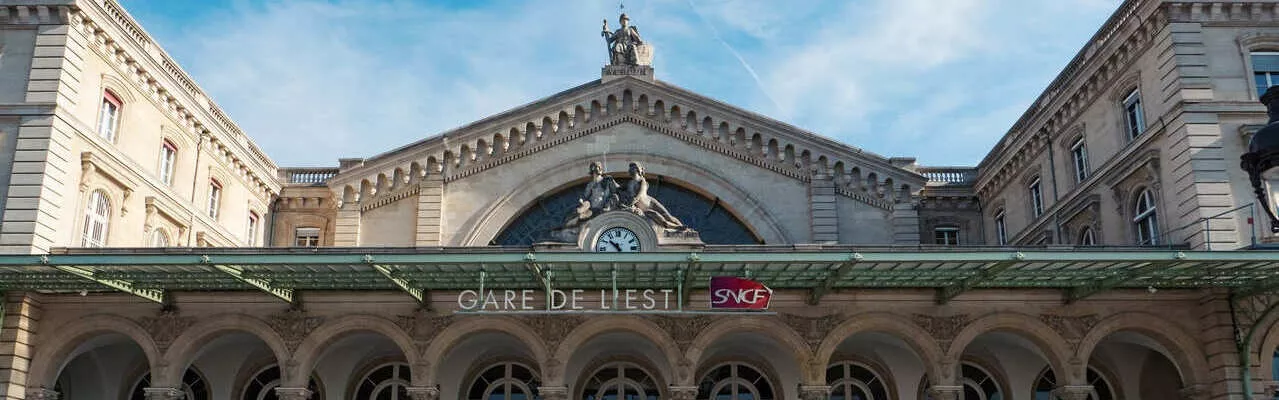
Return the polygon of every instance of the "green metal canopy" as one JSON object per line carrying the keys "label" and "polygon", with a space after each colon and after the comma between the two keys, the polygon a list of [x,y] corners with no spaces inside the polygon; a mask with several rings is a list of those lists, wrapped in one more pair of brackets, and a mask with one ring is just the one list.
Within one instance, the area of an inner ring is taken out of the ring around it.
{"label": "green metal canopy", "polygon": [[162,303],[167,292],[261,290],[286,301],[294,301],[294,291],[337,290],[401,290],[421,302],[426,291],[475,289],[480,286],[496,289],[535,289],[679,288],[687,300],[687,291],[705,288],[711,276],[748,276],[776,289],[810,290],[810,302],[817,303],[827,291],[849,288],[935,288],[942,304],[968,290],[979,288],[1061,288],[1068,303],[1112,288],[1194,288],[1227,287],[1244,296],[1279,289],[1279,251],[1221,251],[1207,252],[1130,248],[1046,248],[1025,249],[816,246],[709,246],[695,252],[604,253],[535,251],[525,247],[439,248],[235,248],[59,249],[48,255],[0,255],[0,290],[69,293],[88,291],[123,291]]}

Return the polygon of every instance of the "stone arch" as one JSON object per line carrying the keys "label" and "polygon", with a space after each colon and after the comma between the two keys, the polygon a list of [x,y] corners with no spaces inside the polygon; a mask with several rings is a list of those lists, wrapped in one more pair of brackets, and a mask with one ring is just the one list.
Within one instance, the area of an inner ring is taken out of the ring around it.
{"label": "stone arch", "polygon": [[417,161],[413,161],[410,165],[409,172],[409,183],[415,184],[421,181],[425,174],[421,163]]}
{"label": "stone arch", "polygon": [[604,110],[607,116],[615,116],[618,111],[618,100],[616,96],[617,95],[609,94],[606,99],[605,110]]}
{"label": "stone arch", "polygon": [[[685,357],[692,364],[695,369],[701,367],[703,351],[725,336],[735,333],[750,332],[762,334],[770,338],[783,348],[790,351],[794,356],[794,360],[800,371],[800,375],[810,381],[822,371],[824,371],[824,366],[818,371],[814,373],[812,364],[813,356],[810,346],[792,329],[774,318],[738,317],[731,320],[712,325],[697,336],[690,345]],[[696,381],[686,381],[681,384],[692,384]]]}
{"label": "stone arch", "polygon": [[321,355],[329,345],[351,334],[363,332],[370,332],[382,335],[394,342],[400,349],[408,363],[414,369],[418,369],[421,362],[420,355],[411,337],[392,321],[379,316],[354,314],[335,318],[325,323],[309,334],[297,347],[291,360],[281,365],[294,364],[296,368],[288,368],[284,373],[285,377],[284,382],[292,387],[304,387]]}
{"label": "stone arch", "polygon": [[[947,349],[943,363],[957,369],[968,346],[981,335],[994,332],[1010,332],[1030,341],[1038,348],[1056,375],[1065,379],[1075,379],[1075,372],[1067,367],[1067,362],[1072,359],[1070,349],[1064,338],[1038,318],[1025,314],[1005,312],[985,315],[967,324],[954,338]],[[943,371],[943,376],[955,378],[954,371]]]}
{"label": "stone arch", "polygon": [[714,139],[718,141],[729,141],[730,130],[731,128],[727,122],[721,121],[717,129],[714,134]]}
{"label": "stone arch", "polygon": [[366,201],[371,199],[375,193],[374,185],[367,179],[361,180],[359,195],[356,201],[361,202]]}
{"label": "stone arch", "polygon": [[872,312],[852,316],[847,320],[833,328],[825,337],[814,355],[813,366],[823,368],[831,363],[834,353],[845,340],[860,333],[869,333],[874,332],[887,334],[899,339],[906,344],[918,355],[926,370],[928,376],[946,376],[939,370],[943,356],[943,350],[935,341],[928,339],[932,336],[916,324],[906,318],[885,312]]}
{"label": "stone arch", "polygon": [[376,177],[376,181],[375,190],[374,194],[381,195],[386,193],[391,187],[390,180],[385,173],[379,173]]}
{"label": "stone arch", "polygon": [[553,136],[557,133],[556,130],[556,125],[554,121],[548,116],[542,119],[541,124],[541,133],[540,138],[548,138]]}
{"label": "stone arch", "polygon": [[569,115],[567,111],[561,110],[557,116],[557,133],[562,134],[567,132],[574,127],[572,118]]}
{"label": "stone arch", "polygon": [[459,171],[469,167],[473,160],[474,154],[471,148],[468,144],[464,144],[460,146],[458,153],[458,159],[456,165]]}
{"label": "stone arch", "polygon": [[403,187],[407,183],[406,174],[402,167],[398,167],[393,170],[393,175],[391,186],[394,189],[398,189]]}
{"label": "stone arch", "polygon": [[178,336],[164,354],[163,365],[159,379],[152,378],[160,387],[177,387],[181,374],[194,360],[203,346],[213,339],[220,335],[232,332],[242,332],[250,334],[264,342],[275,356],[277,363],[284,364],[290,357],[287,346],[279,335],[268,325],[257,318],[240,314],[223,314],[201,319]]}
{"label": "stone arch", "polygon": [[493,135],[492,144],[492,156],[495,158],[500,156],[506,152],[508,144],[505,136],[501,133],[497,133]]}
{"label": "stone arch", "polygon": [[357,192],[353,185],[345,185],[343,191],[342,200],[344,204],[348,204],[357,201]]}
{"label": "stone arch", "polygon": [[1172,321],[1148,313],[1136,312],[1126,312],[1107,317],[1099,322],[1089,331],[1079,343],[1071,361],[1079,360],[1079,365],[1086,365],[1098,344],[1108,336],[1118,332],[1134,332],[1150,338],[1166,348],[1171,353],[1165,355],[1175,364],[1179,371],[1184,385],[1188,387],[1209,382],[1208,375],[1207,357],[1196,338],[1188,333],[1180,326]]}
{"label": "stone arch", "polygon": [[[732,182],[713,174],[707,173],[708,169],[689,162],[650,154],[626,153],[611,153],[609,157],[618,157],[643,163],[650,173],[666,176],[689,176],[684,182],[699,182],[700,186],[691,188],[721,199],[720,204],[745,225],[758,238],[769,244],[792,243],[786,232],[765,206],[755,200],[745,191]],[[459,231],[469,233],[459,241],[449,245],[468,246],[487,245],[524,211],[535,205],[539,196],[559,190],[584,178],[581,169],[591,161],[598,160],[597,156],[584,156],[573,160],[566,160],[555,167],[542,172],[541,178],[523,183],[492,203],[484,210],[461,225]]]}
{"label": "stone arch", "polygon": [[517,127],[513,127],[509,130],[508,139],[510,144],[509,147],[521,146],[525,145],[525,141],[526,139],[521,133]]}
{"label": "stone arch", "polygon": [[525,137],[524,142],[527,144],[531,144],[541,139],[539,130],[537,126],[534,122],[529,122],[525,124],[525,129],[524,133]]}
{"label": "stone arch", "polygon": [[698,130],[698,132],[704,136],[714,135],[714,124],[713,119],[709,116],[705,116],[702,120],[701,124]]}
{"label": "stone arch", "polygon": [[[464,340],[467,336],[482,332],[497,332],[507,334],[515,338],[525,345],[535,358],[539,371],[547,371],[545,364],[550,357],[550,353],[539,335],[524,323],[505,317],[486,317],[480,318],[464,319],[449,325],[434,336],[429,345],[424,349],[421,359],[426,360],[441,360],[451,348]],[[414,384],[420,386],[433,385],[437,383],[437,369],[432,366],[423,372],[414,371]]]}
{"label": "stone arch", "polygon": [[659,121],[666,122],[666,109],[664,101],[659,99],[654,102],[652,113],[651,112],[651,116],[655,117]]}
{"label": "stone arch", "polygon": [[[648,340],[663,352],[665,359],[656,361],[665,361],[665,364],[657,364],[659,376],[662,370],[669,371],[676,377],[689,373],[679,369],[683,355],[674,343],[674,339],[663,330],[651,321],[631,316],[604,316],[591,319],[574,329],[564,339],[555,350],[554,359],[559,361],[558,365],[558,371],[548,371],[550,376],[566,377],[568,362],[576,350],[594,338],[602,334],[616,332],[634,333]],[[670,381],[675,381],[670,377],[666,377]]]}
{"label": "stone arch", "polygon": [[150,365],[157,366],[163,358],[158,347],[149,333],[134,321],[116,315],[99,314],[73,320],[48,330],[47,334],[41,335],[40,342],[33,355],[27,379],[28,387],[53,387],[61,369],[68,360],[66,359],[83,341],[98,335],[108,333],[119,333],[129,338],[140,347]]}

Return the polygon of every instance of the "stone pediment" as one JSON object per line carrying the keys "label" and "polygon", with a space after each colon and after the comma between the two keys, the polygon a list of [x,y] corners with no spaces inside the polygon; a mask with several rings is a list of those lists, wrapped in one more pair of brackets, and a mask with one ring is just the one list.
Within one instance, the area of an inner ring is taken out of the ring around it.
{"label": "stone pediment", "polygon": [[430,178],[449,183],[623,124],[634,124],[678,140],[805,183],[817,178],[834,180],[837,193],[886,210],[896,202],[906,201],[926,183],[926,178],[888,159],[772,119],[729,105],[662,82],[625,77],[604,82],[594,81],[368,159],[343,162],[340,173],[328,182],[345,203],[360,202],[364,210],[410,191],[415,184]]}

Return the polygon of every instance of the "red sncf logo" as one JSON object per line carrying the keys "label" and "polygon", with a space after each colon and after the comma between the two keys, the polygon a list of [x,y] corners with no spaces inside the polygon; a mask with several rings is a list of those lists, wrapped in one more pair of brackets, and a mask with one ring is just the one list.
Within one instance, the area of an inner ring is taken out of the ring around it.
{"label": "red sncf logo", "polygon": [[721,277],[711,277],[710,286],[711,298],[710,305],[711,309],[736,309],[763,310],[768,308],[772,292],[768,287],[759,282],[749,279],[734,277]]}

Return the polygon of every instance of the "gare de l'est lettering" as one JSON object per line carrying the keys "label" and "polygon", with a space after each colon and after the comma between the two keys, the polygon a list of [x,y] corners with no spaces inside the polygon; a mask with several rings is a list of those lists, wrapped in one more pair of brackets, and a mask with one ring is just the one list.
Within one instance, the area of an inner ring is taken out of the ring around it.
{"label": "gare de l'est lettering", "polygon": [[[567,44],[600,46],[601,69],[583,74],[584,84],[366,158],[342,158],[330,167],[280,167],[252,141],[262,133],[240,128],[117,0],[0,0],[0,178],[0,399],[233,399],[698,400],[1257,399],[1279,397],[1279,253],[1274,251],[1279,167],[1279,7],[1271,1],[1124,0],[976,166],[927,166],[911,157],[885,157],[831,138],[843,132],[812,132],[659,80],[652,63],[658,44],[685,40],[648,7],[565,39]],[[954,142],[966,122],[937,117],[926,140]],[[819,100],[840,90],[834,78],[809,95]]]}

